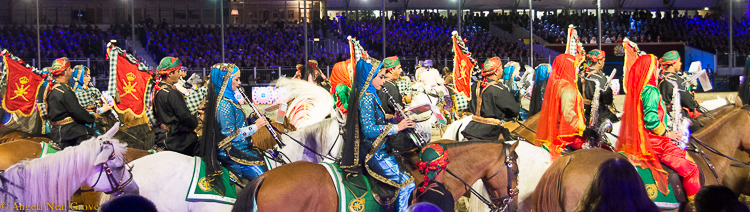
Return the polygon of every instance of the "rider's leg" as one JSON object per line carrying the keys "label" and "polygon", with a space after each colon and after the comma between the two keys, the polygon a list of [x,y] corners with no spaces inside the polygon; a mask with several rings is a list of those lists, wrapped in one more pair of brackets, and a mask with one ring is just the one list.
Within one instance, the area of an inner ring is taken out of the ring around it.
{"label": "rider's leg", "polygon": [[[382,151],[378,151],[374,156],[370,162],[370,165],[374,172],[382,175],[396,183],[400,184],[406,182],[409,178],[409,176],[401,172],[399,169],[397,161],[393,155],[390,155]],[[400,212],[405,211],[408,207],[409,199],[410,195],[416,185],[412,181],[412,183],[406,185],[400,189],[397,198],[397,206]]]}
{"label": "rider's leg", "polygon": [[676,171],[679,175],[683,177],[683,185],[691,206],[694,202],[695,195],[701,188],[699,176],[699,171],[698,167],[686,151],[678,147],[670,141],[666,141],[661,147],[663,151],[662,153],[658,155],[661,162],[667,165]]}

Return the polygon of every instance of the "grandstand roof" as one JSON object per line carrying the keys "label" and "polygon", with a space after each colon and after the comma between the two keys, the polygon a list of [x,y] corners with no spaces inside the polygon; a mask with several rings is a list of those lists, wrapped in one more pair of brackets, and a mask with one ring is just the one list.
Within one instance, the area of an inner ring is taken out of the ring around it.
{"label": "grandstand roof", "polygon": [[[518,4],[517,8],[520,9],[528,8],[528,0],[507,0],[503,1],[495,0],[466,0],[462,8],[466,9],[481,10],[506,9],[512,9]],[[536,0],[532,2],[535,9],[563,9],[568,6],[575,9],[591,9],[596,8],[592,0]],[[649,8],[653,9],[660,8],[668,8],[670,5],[664,5],[662,0],[601,0],[603,9],[613,9],[617,8],[620,1],[624,1],[623,8]],[[410,0],[408,4],[408,9],[455,9],[457,6],[457,0]],[[673,8],[682,9],[702,9],[705,7],[710,7],[719,6],[721,1],[711,0],[674,0]],[[372,9],[376,10],[382,7],[381,0],[350,0],[349,9]],[[345,9],[346,0],[327,0],[328,9]],[[398,2],[393,3],[386,1],[386,8],[402,8],[406,0],[398,0]]]}

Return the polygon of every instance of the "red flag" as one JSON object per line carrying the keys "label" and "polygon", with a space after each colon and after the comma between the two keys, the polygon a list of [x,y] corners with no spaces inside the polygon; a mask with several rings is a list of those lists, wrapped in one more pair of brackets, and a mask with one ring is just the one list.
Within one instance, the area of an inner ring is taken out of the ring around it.
{"label": "red flag", "polygon": [[476,64],[471,58],[471,53],[466,50],[464,43],[456,33],[454,33],[451,38],[453,43],[454,57],[453,75],[455,87],[458,92],[464,95],[471,100],[471,76],[473,68]]}
{"label": "red flag", "polygon": [[[635,63],[639,56],[638,53],[640,51],[636,43],[633,42],[625,38],[622,43],[622,45],[624,49],[625,54],[624,59],[623,76],[627,76],[628,73],[630,69]],[[623,89],[626,93],[627,91],[628,82],[626,77],[623,77]]]}
{"label": "red flag", "polygon": [[2,106],[7,112],[14,113],[19,116],[29,116],[33,112],[35,105],[37,93],[40,87],[43,82],[43,78],[33,72],[32,71],[33,67],[27,67],[21,60],[17,61],[9,57],[11,56],[7,53],[3,55],[4,64],[7,71],[5,79],[7,90],[3,98]]}
{"label": "red flag", "polygon": [[116,84],[117,90],[119,94],[120,102],[116,103],[115,110],[120,113],[124,113],[129,112],[138,117],[141,117],[144,113],[146,109],[145,99],[146,97],[147,85],[152,76],[146,72],[143,72],[138,69],[138,65],[132,63],[126,58],[125,54],[118,54],[117,58],[116,71],[117,80]]}

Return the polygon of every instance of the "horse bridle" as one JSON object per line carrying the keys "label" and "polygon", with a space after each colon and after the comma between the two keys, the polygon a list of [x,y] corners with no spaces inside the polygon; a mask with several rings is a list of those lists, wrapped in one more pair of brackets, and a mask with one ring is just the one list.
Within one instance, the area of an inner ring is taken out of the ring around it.
{"label": "horse bridle", "polygon": [[[447,168],[446,169],[447,172],[460,181],[468,188],[470,192],[491,209],[491,212],[503,212],[507,211],[509,207],[514,203],[514,199],[519,193],[517,186],[514,188],[512,184],[515,179],[517,183],[518,173],[513,171],[513,164],[516,163],[517,157],[514,151],[512,155],[510,149],[507,144],[503,143],[503,149],[505,153],[505,161],[503,166],[496,172],[488,178],[486,180],[488,181],[493,178],[503,170],[503,168],[507,168],[507,195],[500,197],[491,197],[496,192],[491,192],[491,196],[490,200],[488,200],[482,196],[479,192],[473,189],[469,184]],[[497,201],[501,204],[496,204]],[[487,188],[487,185],[484,186]]]}
{"label": "horse bridle", "polygon": [[[111,169],[106,163],[115,159],[115,152],[113,147],[113,150],[107,161],[107,162],[101,164],[99,175],[95,183],[91,186],[93,190],[101,179],[102,172],[105,172],[108,181],[110,185],[111,190],[107,192],[103,192],[106,194],[110,194],[118,192],[123,192],[123,189],[133,181],[132,167],[127,164],[125,160],[122,162],[128,167],[127,171],[129,174],[129,178],[123,182],[125,177],[123,173],[120,180],[117,181]],[[108,144],[113,146],[111,142],[105,140],[104,144]]]}

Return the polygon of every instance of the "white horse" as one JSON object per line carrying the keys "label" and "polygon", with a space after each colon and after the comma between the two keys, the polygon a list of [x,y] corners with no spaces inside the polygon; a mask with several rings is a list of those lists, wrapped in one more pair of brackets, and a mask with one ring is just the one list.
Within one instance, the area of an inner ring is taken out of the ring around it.
{"label": "white horse", "polygon": [[[125,146],[111,137],[117,132],[119,124],[115,124],[113,128],[103,135],[84,141],[78,146],[70,147],[46,157],[23,161],[10,167],[0,175],[0,181],[4,181],[0,190],[0,200],[5,206],[0,209],[5,210],[18,210],[22,211],[33,210],[49,211],[58,210],[68,210],[70,206],[69,199],[83,184],[90,185],[94,190],[109,193],[118,196],[122,194],[139,194],[139,187],[132,179],[132,175],[125,166],[123,154],[126,150]],[[16,204],[26,206],[36,206],[36,208],[15,208]]]}
{"label": "white horse", "polygon": [[[222,203],[203,201],[185,201],[185,195],[188,191],[194,168],[194,158],[189,156],[170,151],[166,151],[143,157],[132,162],[134,180],[138,181],[142,187],[140,195],[152,200],[159,211],[173,211],[178,212],[197,211],[201,212],[218,211],[231,211],[232,205]],[[287,133],[289,135],[279,135],[286,146],[280,149],[284,159],[288,162],[300,161],[321,162],[321,157],[309,150],[311,149],[318,153],[335,158],[339,158],[344,139],[338,135],[341,124],[335,117],[301,128],[296,131]],[[270,160],[269,165],[276,167],[278,163]],[[309,149],[302,147],[300,143],[305,144]],[[103,198],[101,202],[106,202],[108,198]],[[290,138],[298,139],[298,143]]]}
{"label": "white horse", "polygon": [[[436,86],[434,87],[428,86],[420,82],[418,82],[412,85],[411,100],[410,104],[406,107],[412,107],[427,104],[431,105],[433,107],[433,111],[427,112],[420,114],[410,115],[410,119],[416,122],[417,126],[415,128],[421,135],[427,138],[431,137],[433,125],[436,125],[437,119],[434,113],[441,113],[441,112],[437,105],[443,102],[443,98],[448,94],[447,89],[443,86]],[[438,126],[438,128],[442,128],[445,126]]]}

